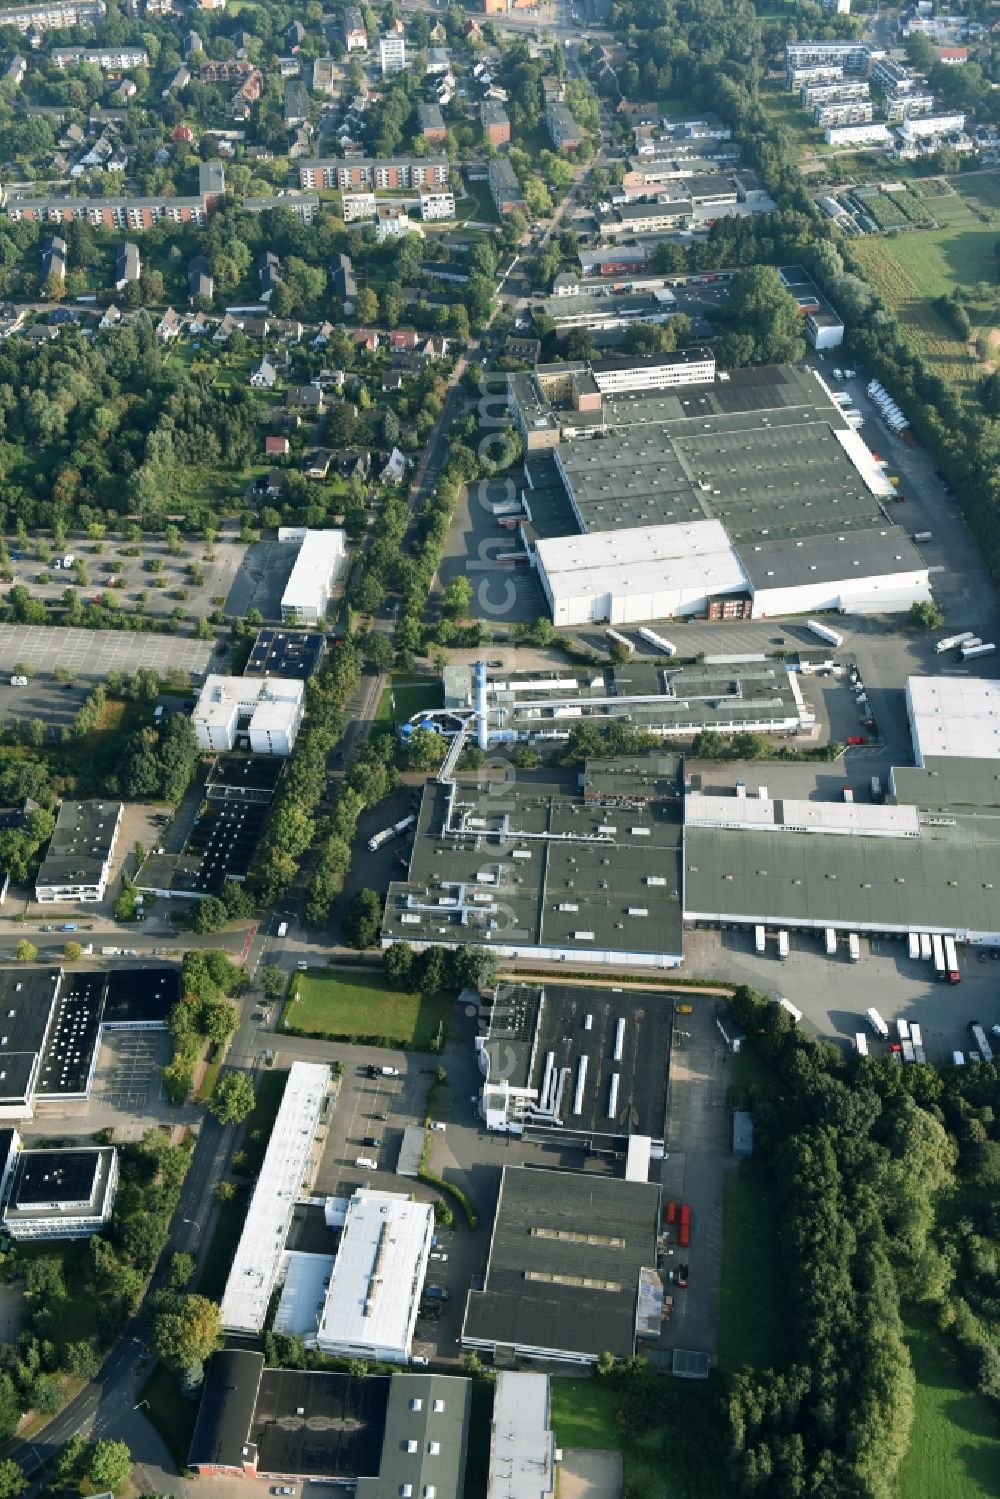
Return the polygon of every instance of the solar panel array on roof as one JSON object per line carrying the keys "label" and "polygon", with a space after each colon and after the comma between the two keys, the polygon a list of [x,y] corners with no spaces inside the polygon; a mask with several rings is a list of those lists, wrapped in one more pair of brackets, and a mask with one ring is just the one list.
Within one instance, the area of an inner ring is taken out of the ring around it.
{"label": "solar panel array on roof", "polygon": [[272,676],[302,680],[306,680],[317,671],[325,651],[325,640],[321,632],[287,630],[268,627],[259,631],[243,674],[248,677],[263,677]]}

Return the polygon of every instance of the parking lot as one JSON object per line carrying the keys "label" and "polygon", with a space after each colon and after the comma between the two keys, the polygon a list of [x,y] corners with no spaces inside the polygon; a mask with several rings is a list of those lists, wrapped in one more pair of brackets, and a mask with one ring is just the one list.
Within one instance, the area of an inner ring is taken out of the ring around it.
{"label": "parking lot", "polygon": [[[0,624],[0,673],[12,673],[16,664],[26,662],[39,674],[50,675],[57,667],[67,669],[83,679],[99,680],[111,669],[131,673],[141,666],[163,673],[172,666],[198,677],[207,672],[213,649],[212,643],[164,635],[140,634],[127,631],[96,631],[59,627]],[[15,689],[6,684],[0,685],[0,711],[17,712],[23,717],[35,691],[58,689],[58,684],[29,682],[28,688]]]}
{"label": "parking lot", "polygon": [[104,1084],[102,1102],[120,1112],[132,1113],[145,1110],[151,1095],[158,1099],[161,1095],[160,1060],[163,1049],[160,1038],[154,1034],[141,1032],[116,1035],[109,1038],[110,1067]]}
{"label": "parking lot", "polygon": [[51,1136],[55,1130],[68,1138],[89,1137],[101,1129],[112,1128],[118,1142],[138,1139],[152,1127],[169,1128],[195,1124],[204,1116],[201,1106],[169,1104],[162,1093],[161,1071],[172,1055],[172,1044],[166,1032],[104,1032],[89,1101],[38,1104],[34,1121],[27,1122],[21,1131],[28,1145]]}

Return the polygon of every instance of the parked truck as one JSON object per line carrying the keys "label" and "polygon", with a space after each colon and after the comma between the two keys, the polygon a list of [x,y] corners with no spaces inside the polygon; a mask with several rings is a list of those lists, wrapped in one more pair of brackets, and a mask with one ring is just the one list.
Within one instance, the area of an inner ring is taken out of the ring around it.
{"label": "parked truck", "polygon": [[755,950],[758,955],[764,955],[766,948],[766,933],[764,925],[757,925],[754,930],[755,934]]}
{"label": "parked truck", "polygon": [[370,838],[368,844],[369,851],[375,851],[390,839],[393,835],[393,828],[388,828],[379,831]]}
{"label": "parked truck", "polygon": [[922,961],[931,961],[933,954],[933,948],[930,934],[926,933],[921,933],[919,938],[920,942],[920,957]]}
{"label": "parked truck", "polygon": [[921,1026],[917,1023],[912,1023],[910,1027],[910,1037],[913,1048],[914,1058],[915,1062],[921,1064],[925,1063],[925,1053],[923,1048]]}
{"label": "parked truck", "polygon": [[857,933],[849,933],[848,937],[849,957],[851,962],[859,962],[860,958],[860,941]]}
{"label": "parked truck", "polygon": [[820,639],[839,648],[843,643],[843,637],[839,633],[827,626],[813,619],[808,619],[805,623],[807,629]]}
{"label": "parked truck", "polygon": [[946,975],[949,983],[958,984],[961,978],[957,954],[956,944],[954,938],[946,935],[943,939],[945,966]]}
{"label": "parked truck", "polygon": [[837,937],[835,928],[825,928],[825,951],[828,956],[835,956],[837,951]]}
{"label": "parked truck", "polygon": [[859,1056],[869,1056],[867,1038],[863,1032],[859,1032],[855,1034],[854,1041],[856,1051]]}
{"label": "parked truck", "polygon": [[878,1037],[883,1040],[887,1040],[889,1035],[888,1026],[877,1010],[873,1006],[866,1011],[866,1017],[873,1030]]}
{"label": "parked truck", "polygon": [[996,648],[995,643],[987,643],[971,644],[964,645],[961,649],[961,655],[963,660],[971,659],[987,655],[995,652]]}
{"label": "parked truck", "polygon": [[939,934],[931,934],[935,978],[940,981],[944,981],[947,976],[943,939]]}
{"label": "parked truck", "polygon": [[674,644],[647,627],[640,627],[637,632],[641,640],[661,651],[669,657],[676,655],[677,649]]}
{"label": "parked truck", "polygon": [[992,1062],[993,1058],[992,1049],[988,1041],[983,1026],[977,1022],[971,1022],[969,1028],[980,1056],[984,1062]]}
{"label": "parked truck", "polygon": [[606,638],[613,646],[617,646],[625,650],[628,655],[633,655],[636,648],[634,642],[628,637],[614,629],[609,627],[605,629],[604,633]]}
{"label": "parked truck", "polygon": [[775,1002],[789,1014],[796,1025],[802,1020],[802,1011],[789,1000],[786,997],[778,996]]}
{"label": "parked truck", "polygon": [[974,631],[965,631],[941,640],[935,645],[936,653],[943,654],[951,650],[956,649],[974,638]]}
{"label": "parked truck", "polygon": [[779,959],[783,960],[787,958],[789,953],[789,937],[787,931],[783,930],[779,930],[778,937],[778,951]]}

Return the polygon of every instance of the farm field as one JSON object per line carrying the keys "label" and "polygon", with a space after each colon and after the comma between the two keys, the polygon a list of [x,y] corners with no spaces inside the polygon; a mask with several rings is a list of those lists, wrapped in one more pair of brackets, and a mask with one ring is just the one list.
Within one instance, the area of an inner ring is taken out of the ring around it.
{"label": "farm field", "polygon": [[981,1499],[996,1499],[1000,1494],[1000,1427],[986,1399],[967,1387],[954,1358],[929,1319],[913,1319],[908,1322],[906,1336],[917,1380],[914,1416],[909,1448],[900,1472],[900,1499]]}
{"label": "farm field", "polygon": [[[889,238],[856,239],[851,246],[866,278],[895,312],[932,368],[950,382],[967,390],[977,369],[964,344],[932,307],[933,299],[961,288],[974,293],[979,285],[995,286],[996,266],[993,250],[997,237],[995,230],[981,227],[912,232]],[[997,299],[970,304],[968,309],[974,328],[993,328],[999,323]]]}

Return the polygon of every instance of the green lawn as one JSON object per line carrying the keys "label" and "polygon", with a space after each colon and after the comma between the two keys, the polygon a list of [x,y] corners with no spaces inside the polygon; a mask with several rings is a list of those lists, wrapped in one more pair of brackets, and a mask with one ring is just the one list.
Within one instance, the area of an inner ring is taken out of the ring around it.
{"label": "green lawn", "polygon": [[725,1178],[723,1255],[719,1359],[720,1369],[733,1374],[746,1363],[757,1369],[786,1367],[790,1357],[781,1278],[775,1271],[780,1262],[776,1195],[772,1175],[761,1159],[745,1161]]}
{"label": "green lawn", "polygon": [[375,719],[376,728],[390,728],[405,723],[416,713],[444,706],[442,685],[439,679],[393,677],[390,685],[383,694]]}
{"label": "green lawn", "polygon": [[565,1378],[556,1374],[551,1380],[552,1420],[558,1447],[587,1447],[622,1451],[626,1492],[648,1499],[731,1499],[731,1487],[725,1474],[721,1377],[714,1372],[707,1381],[689,1383],[664,1374],[657,1385],[660,1422],[636,1437],[620,1435],[616,1419],[619,1402],[614,1386],[600,1378]]}
{"label": "green lawn", "polygon": [[363,1037],[371,1043],[427,1050],[448,1021],[451,1007],[451,998],[439,995],[427,996],[392,990],[379,972],[361,973],[347,977],[331,971],[311,970],[294,978],[290,998],[286,1003],[281,1024],[307,1035],[346,1040]]}
{"label": "green lawn", "polygon": [[1000,1425],[989,1402],[967,1386],[951,1352],[929,1319],[912,1318],[907,1323],[907,1339],[917,1379],[915,1410],[909,1450],[903,1462],[900,1477],[900,1499],[996,1499],[1000,1494]]}
{"label": "green lawn", "polygon": [[485,180],[470,181],[466,175],[465,179],[465,193],[463,197],[456,200],[456,216],[460,219],[466,219],[493,224],[499,223],[499,216],[489,188],[489,183]]}
{"label": "green lawn", "polygon": [[214,1232],[203,1261],[197,1284],[197,1292],[214,1300],[221,1299],[245,1220],[247,1204],[245,1189],[240,1189],[230,1202],[220,1204]]}
{"label": "green lawn", "polygon": [[287,1070],[264,1070],[256,1085],[256,1103],[245,1123],[241,1152],[245,1159],[245,1168],[242,1174],[252,1178],[259,1171],[283,1094],[288,1075]]}

